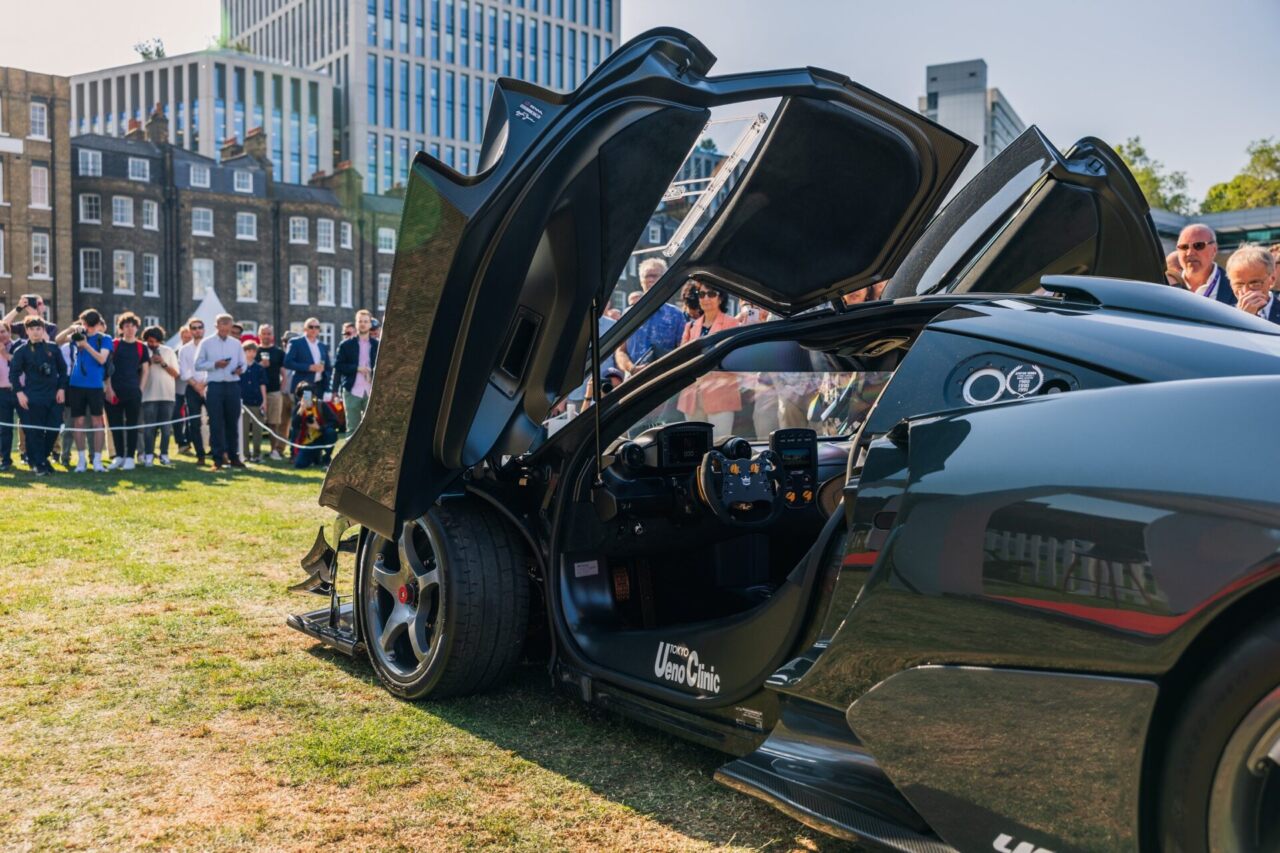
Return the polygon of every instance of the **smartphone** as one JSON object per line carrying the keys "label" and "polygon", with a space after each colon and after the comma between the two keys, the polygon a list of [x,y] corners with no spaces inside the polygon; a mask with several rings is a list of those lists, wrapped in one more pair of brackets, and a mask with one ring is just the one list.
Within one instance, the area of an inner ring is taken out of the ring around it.
{"label": "smartphone", "polygon": [[313,402],[313,396],[312,391],[308,390],[303,392],[302,398],[302,402],[305,407],[311,407]]}

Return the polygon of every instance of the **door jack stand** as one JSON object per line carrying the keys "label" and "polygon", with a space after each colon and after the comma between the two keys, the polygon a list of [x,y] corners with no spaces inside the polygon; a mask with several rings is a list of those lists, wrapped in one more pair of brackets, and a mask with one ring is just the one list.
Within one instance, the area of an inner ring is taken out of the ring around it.
{"label": "door jack stand", "polygon": [[329,596],[328,605],[312,611],[288,616],[286,622],[288,626],[309,636],[327,646],[352,657],[363,652],[364,646],[357,634],[354,616],[353,594],[343,595],[339,593],[339,553],[356,553],[356,537],[342,538],[350,527],[350,522],[340,515],[333,524],[334,542],[338,543],[336,550],[328,544],[324,528],[319,529],[315,543],[300,564],[309,577],[289,589]]}

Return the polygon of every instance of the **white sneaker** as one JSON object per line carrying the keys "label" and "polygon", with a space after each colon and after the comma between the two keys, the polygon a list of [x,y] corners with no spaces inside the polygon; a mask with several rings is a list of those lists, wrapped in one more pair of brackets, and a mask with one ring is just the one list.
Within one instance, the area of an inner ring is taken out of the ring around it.
{"label": "white sneaker", "polygon": [[136,466],[135,461],[133,457],[128,457],[124,459],[123,468],[124,471],[129,471],[134,470]]}
{"label": "white sneaker", "polygon": [[272,450],[270,454],[270,459],[276,461],[281,461],[283,457],[281,455],[278,451]]}
{"label": "white sneaker", "polygon": [[154,458],[153,454],[146,454],[144,457],[144,467],[152,467],[154,463]]}
{"label": "white sneaker", "polygon": [[87,471],[86,457],[84,455],[79,456],[75,470],[78,473],[82,473]]}
{"label": "white sneaker", "polygon": [[124,467],[124,463],[125,461],[123,457],[115,457],[112,463],[107,470],[118,470]]}
{"label": "white sneaker", "polygon": [[95,456],[93,459],[93,468],[94,472],[103,473],[109,469],[103,466],[100,456]]}
{"label": "white sneaker", "polygon": [[171,464],[170,460],[167,454],[160,454],[160,463],[167,466]]}

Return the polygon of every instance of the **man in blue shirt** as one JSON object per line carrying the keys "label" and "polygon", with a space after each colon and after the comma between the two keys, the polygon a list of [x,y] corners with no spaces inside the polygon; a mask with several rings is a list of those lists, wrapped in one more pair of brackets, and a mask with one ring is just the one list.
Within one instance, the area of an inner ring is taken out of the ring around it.
{"label": "man in blue shirt", "polygon": [[71,362],[66,400],[73,427],[81,431],[93,426],[93,432],[78,431],[73,434],[79,457],[75,471],[84,473],[87,469],[86,435],[91,443],[93,470],[99,472],[106,470],[101,461],[101,446],[103,438],[104,388],[106,364],[113,351],[113,340],[104,333],[106,324],[99,312],[88,308],[79,315],[78,321],[57,336],[56,344],[71,343]]}
{"label": "man in blue shirt", "polygon": [[[664,303],[643,322],[625,343],[616,350],[614,356],[617,363],[627,374],[631,374],[678,347],[683,333],[685,318],[682,312],[674,306]],[[647,293],[667,270],[667,265],[662,259],[653,258],[643,262],[639,269],[641,289]]]}

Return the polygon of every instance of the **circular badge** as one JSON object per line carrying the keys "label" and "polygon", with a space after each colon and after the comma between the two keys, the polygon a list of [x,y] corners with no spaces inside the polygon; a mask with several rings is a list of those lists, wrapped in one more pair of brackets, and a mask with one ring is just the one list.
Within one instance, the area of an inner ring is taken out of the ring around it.
{"label": "circular badge", "polygon": [[1044,380],[1043,370],[1034,364],[1017,365],[1007,373],[1006,380],[1006,387],[1009,393],[1016,397],[1025,397],[1035,394],[1040,388]]}
{"label": "circular badge", "polygon": [[987,367],[974,372],[965,379],[962,389],[962,396],[965,402],[971,405],[982,405],[996,401],[1003,395],[1006,389],[1006,377],[1001,371],[993,367]]}

